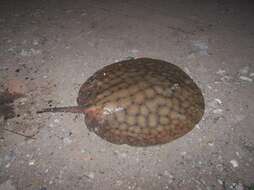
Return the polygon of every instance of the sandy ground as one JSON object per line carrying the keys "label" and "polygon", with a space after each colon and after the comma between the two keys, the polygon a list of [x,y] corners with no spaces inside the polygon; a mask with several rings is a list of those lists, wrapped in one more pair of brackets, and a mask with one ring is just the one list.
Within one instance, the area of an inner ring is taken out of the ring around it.
{"label": "sandy ground", "polygon": [[[62,1],[36,0],[34,1],[1,1],[0,6],[0,118],[0,190],[69,190],[73,189],[106,190],[127,189],[144,190],[173,189],[242,190],[254,190],[254,68],[254,4],[249,1],[189,1],[175,0],[170,2],[159,0],[155,1],[91,0]],[[97,70],[118,60],[123,60],[129,57],[149,57],[165,60],[176,64],[188,73],[201,88],[205,98],[206,110],[202,121],[189,133],[183,137],[165,145],[143,148],[112,144],[89,132],[85,125],[83,116],[72,114],[36,114],[37,110],[49,106],[76,105],[76,98],[80,85]],[[34,136],[29,138],[21,135]]]}

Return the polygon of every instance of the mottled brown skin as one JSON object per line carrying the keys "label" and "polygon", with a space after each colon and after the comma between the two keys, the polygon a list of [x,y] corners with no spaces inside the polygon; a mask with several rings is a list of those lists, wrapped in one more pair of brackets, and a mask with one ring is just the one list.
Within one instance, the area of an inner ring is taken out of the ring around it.
{"label": "mottled brown skin", "polygon": [[43,110],[40,112],[53,111],[84,113],[85,115],[85,121],[88,128],[107,141],[117,144],[126,144],[134,146],[146,146],[167,143],[175,139],[184,135],[193,129],[195,125],[199,122],[204,112],[204,100],[201,91],[198,87],[188,75],[178,67],[170,63],[164,61],[147,58],[136,59],[123,61],[109,65],[98,71],[92,76],[81,86],[77,100],[79,106],[68,108],[51,108]]}

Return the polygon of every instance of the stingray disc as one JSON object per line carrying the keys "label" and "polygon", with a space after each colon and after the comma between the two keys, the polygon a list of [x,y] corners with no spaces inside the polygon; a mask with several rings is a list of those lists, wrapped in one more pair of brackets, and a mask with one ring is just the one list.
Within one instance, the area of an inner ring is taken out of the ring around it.
{"label": "stingray disc", "polygon": [[201,91],[191,78],[183,71],[178,67],[170,63],[164,61],[147,58],[141,58],[137,59],[129,60],[119,62],[106,66],[95,73],[81,86],[77,100],[78,107],[49,109],[46,111],[85,112],[85,121],[88,128],[104,139],[112,143],[119,144],[126,144],[134,146],[146,146],[167,143],[175,139],[184,135],[193,129],[195,125],[199,122],[204,112],[204,100]]}

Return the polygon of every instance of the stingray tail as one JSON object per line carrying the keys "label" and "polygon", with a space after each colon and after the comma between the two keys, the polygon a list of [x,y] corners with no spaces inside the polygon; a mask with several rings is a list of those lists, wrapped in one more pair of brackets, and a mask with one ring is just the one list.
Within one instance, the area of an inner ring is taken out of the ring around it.
{"label": "stingray tail", "polygon": [[62,112],[77,113],[85,113],[85,109],[84,107],[76,106],[73,106],[69,107],[60,107],[46,108],[36,112],[37,113],[53,112]]}

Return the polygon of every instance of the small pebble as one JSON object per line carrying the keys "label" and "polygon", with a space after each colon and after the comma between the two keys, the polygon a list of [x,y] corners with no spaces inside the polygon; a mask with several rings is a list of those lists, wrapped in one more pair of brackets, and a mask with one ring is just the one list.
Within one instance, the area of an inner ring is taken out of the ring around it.
{"label": "small pebble", "polygon": [[90,172],[87,176],[88,178],[93,179],[94,179],[95,175],[93,172]]}
{"label": "small pebble", "polygon": [[244,81],[251,82],[253,82],[253,79],[245,76],[240,76],[239,78]]}
{"label": "small pebble", "polygon": [[81,15],[82,16],[86,16],[88,14],[86,12],[82,12]]}
{"label": "small pebble", "polygon": [[117,186],[121,186],[123,183],[123,181],[121,180],[117,180],[116,183]]}
{"label": "small pebble", "polygon": [[222,104],[222,101],[220,99],[216,98],[215,97],[215,101],[219,103],[220,104]]}
{"label": "small pebble", "polygon": [[221,81],[225,82],[229,81],[233,79],[231,76],[224,75],[224,76],[220,78],[221,80]]}
{"label": "small pebble", "polygon": [[81,149],[81,153],[85,153],[86,151],[83,149]]}
{"label": "small pebble", "polygon": [[215,108],[219,107],[217,106],[219,105],[221,105],[219,104],[223,102],[219,99],[217,98],[213,100],[208,103],[209,106]]}
{"label": "small pebble", "polygon": [[184,156],[188,153],[184,152],[179,153],[182,155],[180,156]]}
{"label": "small pebble", "polygon": [[7,168],[9,168],[11,164],[9,163],[4,166]]}
{"label": "small pebble", "polygon": [[73,141],[69,138],[64,138],[63,140],[64,144],[71,144],[72,142]]}
{"label": "small pebble", "polygon": [[34,41],[33,39],[33,45],[35,45],[35,46],[39,44],[39,41],[35,39]]}
{"label": "small pebble", "polygon": [[235,160],[231,160],[230,162],[234,168],[238,167],[239,165],[237,161]]}
{"label": "small pebble", "polygon": [[21,97],[18,101],[18,102],[20,105],[24,105],[27,101],[29,99],[23,97],[22,99]]}
{"label": "small pebble", "polygon": [[216,109],[212,111],[214,112],[212,113],[216,114],[220,114],[224,111],[221,109]]}
{"label": "small pebble", "polygon": [[55,123],[59,123],[60,121],[57,119],[54,120]]}
{"label": "small pebble", "polygon": [[222,164],[217,164],[216,167],[216,169],[220,171],[221,172],[223,172],[224,168]]}
{"label": "small pebble", "polygon": [[29,160],[29,166],[31,166],[35,164],[35,160],[31,160],[30,162]]}
{"label": "small pebble", "polygon": [[220,69],[215,73],[221,75],[222,75],[226,73],[226,71],[221,69]]}
{"label": "small pebble", "polygon": [[164,175],[170,177],[168,178],[173,178],[173,175],[166,170],[164,171]]}
{"label": "small pebble", "polygon": [[199,129],[200,129],[200,125],[198,124],[196,124],[196,128]]}
{"label": "small pebble", "polygon": [[30,52],[26,50],[22,49],[20,53],[21,56],[23,57],[30,56]]}
{"label": "small pebble", "polygon": [[221,179],[218,179],[217,182],[221,185],[225,184],[224,183]]}

